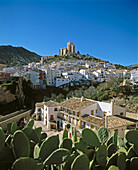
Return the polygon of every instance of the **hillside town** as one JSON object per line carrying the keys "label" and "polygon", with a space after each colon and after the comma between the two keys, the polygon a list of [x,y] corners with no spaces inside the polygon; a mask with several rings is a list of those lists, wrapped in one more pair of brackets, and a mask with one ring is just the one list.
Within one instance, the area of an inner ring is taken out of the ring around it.
{"label": "hillside town", "polygon": [[138,59],[137,41],[138,35],[137,29],[138,23],[138,1],[134,0],[114,0],[110,1],[92,0],[53,0],[34,0],[21,1],[13,0],[0,0],[0,170],[138,170]]}
{"label": "hillside town", "polygon": [[[0,65],[0,82],[4,81],[11,80],[15,77],[21,77],[30,83],[30,86],[35,89],[46,89],[48,85],[49,86],[60,87],[60,88],[68,86],[81,85],[88,85],[92,83],[90,82],[97,82],[99,83],[108,81],[114,78],[120,78],[125,80],[129,80],[132,84],[137,84],[138,82],[138,69],[133,69],[135,70],[130,71],[126,69],[116,69],[115,65],[111,63],[104,61],[102,62],[93,60],[91,56],[85,55],[88,56],[86,57],[92,59],[90,60],[81,60],[78,58],[84,56],[79,53],[80,52],[75,53],[75,46],[72,41],[67,43],[67,48],[61,48],[58,55],[41,57],[41,61],[36,63],[35,62],[29,63],[26,65],[19,66],[9,67],[3,64]],[[57,58],[62,56],[68,60],[64,60],[56,61],[56,57]],[[73,58],[72,60],[68,59],[68,56],[74,56],[79,59],[75,59]],[[55,59],[55,61],[53,61],[49,63],[49,59]]]}
{"label": "hillside town", "polygon": [[[54,88],[63,89],[67,87],[81,87],[90,86],[91,90],[89,91],[96,90],[91,86],[94,83],[101,84],[104,82],[109,82],[113,79],[117,78],[117,80],[121,79],[122,85],[119,87],[123,88],[122,87],[129,83],[131,84],[130,89],[128,88],[131,92],[136,92],[133,85],[137,85],[138,81],[138,70],[117,69],[114,64],[110,63],[106,61],[97,60],[92,57],[88,55],[83,55],[79,52],[75,53],[75,46],[72,41],[67,43],[67,48],[61,48],[58,55],[41,57],[40,62],[36,62],[28,63],[28,65],[23,65],[12,67],[8,67],[2,63],[0,66],[1,69],[0,74],[0,79],[1,83],[11,81],[16,78],[17,79],[21,78],[21,79],[26,81],[30,88],[34,90],[38,90],[40,89],[45,90],[54,87]],[[114,98],[115,94],[115,89],[110,92],[110,88],[105,88],[109,90],[109,91],[103,89],[105,94],[113,97],[109,98],[110,99],[116,99],[116,101],[112,100],[108,100],[103,103],[100,97],[93,100],[91,100],[91,96],[87,95],[82,96],[81,98],[76,98],[76,95],[72,96],[65,96],[60,98],[63,100],[58,100],[52,101],[50,98],[44,99],[41,103],[40,100],[35,100],[35,107],[33,106],[35,118],[37,120],[41,120],[48,129],[66,129],[66,125],[71,122],[72,127],[76,127],[78,132],[82,132],[80,130],[86,127],[92,129],[97,129],[101,126],[105,127],[110,131],[116,130],[122,138],[125,130],[137,127],[137,123],[135,121],[131,116],[127,117],[126,113],[126,109],[123,104],[116,105],[118,98]],[[1,95],[5,96],[5,94],[9,96],[8,99],[2,99],[7,101],[8,103],[16,100],[18,93],[18,88],[15,95],[10,93],[10,91],[6,91],[6,94],[1,88]],[[24,100],[25,97],[22,90],[19,95],[20,100]],[[136,104],[133,110],[137,113],[137,108]],[[21,107],[26,108],[26,104],[22,104]],[[121,96],[123,91],[119,91],[119,96]],[[56,60],[59,56],[62,60]],[[20,83],[19,85],[19,89],[22,88]],[[128,100],[126,95],[125,103]],[[67,58],[71,55],[72,59]],[[108,99],[106,96],[102,99]],[[82,57],[87,58],[82,60]],[[61,96],[64,94],[58,94]],[[130,117],[133,120],[129,120]],[[125,91],[128,89],[126,87]]]}

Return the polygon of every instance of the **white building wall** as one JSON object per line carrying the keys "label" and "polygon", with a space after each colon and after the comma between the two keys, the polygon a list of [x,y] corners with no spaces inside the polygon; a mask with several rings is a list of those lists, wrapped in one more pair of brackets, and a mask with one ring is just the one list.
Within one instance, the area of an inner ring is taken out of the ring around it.
{"label": "white building wall", "polygon": [[[81,116],[82,116],[86,114],[91,115],[91,110],[95,111],[93,113],[94,116],[98,116],[96,115],[100,116],[101,114],[102,113],[98,112],[97,105],[97,103],[95,103],[81,110],[81,114],[80,112]],[[96,112],[97,109],[97,114]]]}
{"label": "white building wall", "polygon": [[28,73],[30,76],[30,81],[32,82],[33,86],[33,87],[38,86],[40,85],[39,78],[39,73],[34,71],[29,71]]}
{"label": "white building wall", "polygon": [[115,105],[114,106],[114,114],[119,115],[121,114],[119,113],[123,113],[122,117],[123,116],[126,116],[126,112],[125,108]]}
{"label": "white building wall", "polygon": [[126,129],[126,127],[122,127],[118,128],[118,135],[122,138],[124,138],[124,133]]}
{"label": "white building wall", "polygon": [[[101,109],[101,111],[106,112],[107,112],[107,116],[112,115],[111,110],[111,103],[99,102],[98,103],[98,104]],[[125,116],[126,115],[125,110],[125,108],[123,108],[114,104],[114,110],[113,108],[114,112],[114,115],[120,115],[121,112],[123,112],[123,116]]]}
{"label": "white building wall", "polygon": [[[53,115],[53,120],[57,121],[58,120],[57,116],[59,112],[59,108],[57,107],[47,107],[45,104],[44,107],[44,125],[48,124],[47,125],[47,128],[49,128],[49,122],[51,117],[49,116]],[[57,111],[54,111],[55,108],[57,108]],[[47,124],[46,122],[47,120]]]}
{"label": "white building wall", "polygon": [[[111,104],[109,103],[101,102],[97,102],[102,111],[103,112],[107,112],[107,116],[111,115]],[[103,118],[103,115],[102,116]]]}
{"label": "white building wall", "polygon": [[55,81],[56,77],[61,77],[61,71],[60,70],[52,69],[47,69],[45,70],[46,76],[46,82],[48,86],[55,86]]}

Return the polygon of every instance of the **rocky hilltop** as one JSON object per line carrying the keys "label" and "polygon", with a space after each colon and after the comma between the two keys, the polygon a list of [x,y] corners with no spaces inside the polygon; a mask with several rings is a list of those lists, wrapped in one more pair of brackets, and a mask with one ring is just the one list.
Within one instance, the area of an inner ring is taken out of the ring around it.
{"label": "rocky hilltop", "polygon": [[5,64],[10,66],[21,65],[28,64],[29,62],[33,62],[33,61],[35,62],[40,61],[41,56],[33,52],[31,52],[28,50],[22,47],[15,47],[8,45],[10,46],[0,46],[0,63]]}

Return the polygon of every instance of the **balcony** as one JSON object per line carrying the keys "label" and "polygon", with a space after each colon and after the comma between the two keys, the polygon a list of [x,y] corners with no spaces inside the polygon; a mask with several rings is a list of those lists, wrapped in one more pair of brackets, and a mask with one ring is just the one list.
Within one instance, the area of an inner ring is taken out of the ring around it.
{"label": "balcony", "polygon": [[57,115],[57,118],[65,121],[66,119],[65,118],[60,116],[61,115]]}
{"label": "balcony", "polygon": [[57,123],[56,122],[55,120],[49,120],[49,122],[53,123]]}

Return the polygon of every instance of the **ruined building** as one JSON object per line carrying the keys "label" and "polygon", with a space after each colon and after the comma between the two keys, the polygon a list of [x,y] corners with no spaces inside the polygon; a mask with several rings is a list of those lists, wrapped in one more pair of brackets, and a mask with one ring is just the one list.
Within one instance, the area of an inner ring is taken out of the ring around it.
{"label": "ruined building", "polygon": [[59,56],[71,54],[75,53],[75,44],[74,46],[73,42],[67,42],[67,48],[61,48],[59,51]]}

